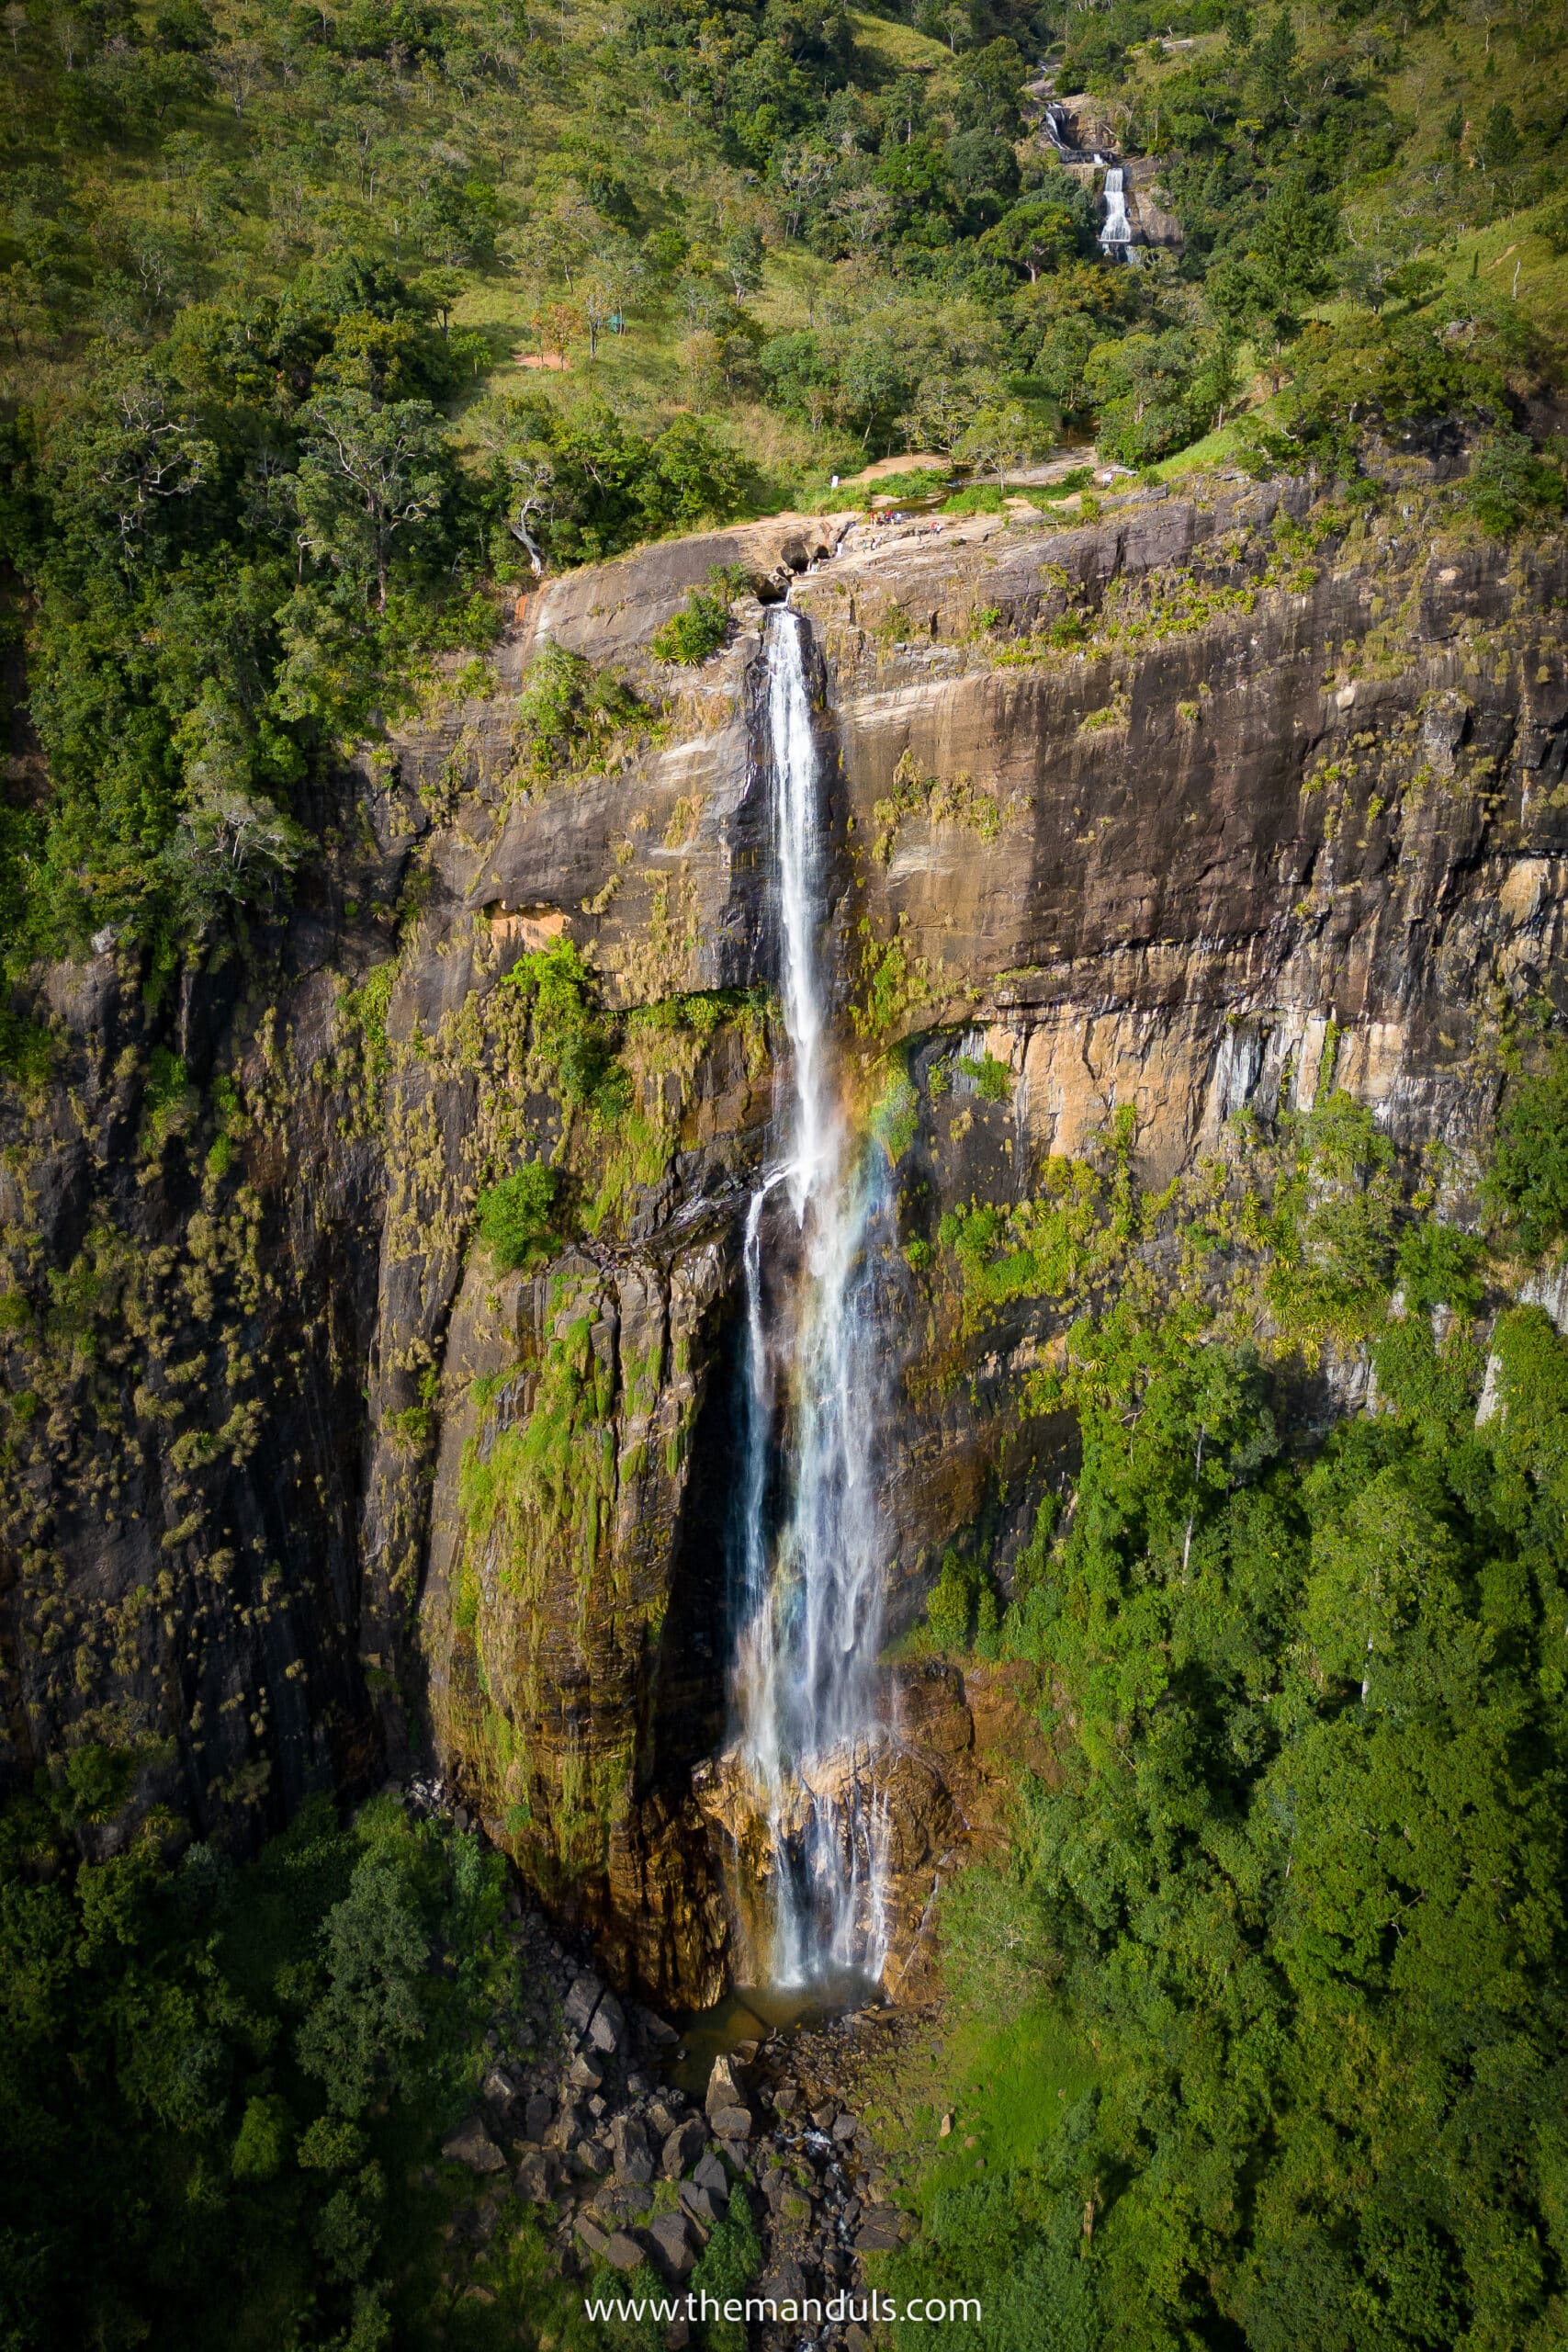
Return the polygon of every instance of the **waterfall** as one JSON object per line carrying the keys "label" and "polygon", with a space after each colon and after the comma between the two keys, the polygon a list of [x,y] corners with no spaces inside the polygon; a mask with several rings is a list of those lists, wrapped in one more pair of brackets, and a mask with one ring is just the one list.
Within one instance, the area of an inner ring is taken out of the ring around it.
{"label": "waterfall", "polygon": [[1131,241],[1131,229],[1127,215],[1123,168],[1118,164],[1107,169],[1104,181],[1105,218],[1100,234],[1100,243],[1108,256],[1125,254]]}
{"label": "waterfall", "polygon": [[1077,153],[1072,141],[1066,136],[1066,111],[1058,102],[1051,101],[1044,106],[1041,119],[1041,130],[1047,141],[1062,155],[1071,155]]}
{"label": "waterfall", "polygon": [[827,903],[819,763],[812,719],[806,623],[785,606],[771,615],[766,636],[766,719],[773,782],[783,1012],[793,1057],[782,1151],[749,1204],[743,1250],[747,1343],[746,1432],[738,1514],[741,1626],[734,1685],[740,1758],[766,1817],[773,1861],[771,1973],[779,1984],[802,1983],[832,1968],[880,1973],[886,1948],[887,1813],[874,1779],[883,1748],[874,1679],[887,1545],[874,1461],[886,1350],[877,1274],[892,1214],[887,1161],[879,1145],[857,1146],[846,1124],[832,1040],[830,978],[822,951]]}

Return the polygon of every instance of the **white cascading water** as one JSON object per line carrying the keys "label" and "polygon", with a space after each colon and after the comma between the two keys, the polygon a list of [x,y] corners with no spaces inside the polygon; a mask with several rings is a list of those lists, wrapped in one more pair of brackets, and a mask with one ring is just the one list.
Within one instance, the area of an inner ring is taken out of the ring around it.
{"label": "white cascading water", "polygon": [[1108,255],[1125,252],[1131,242],[1131,229],[1127,214],[1123,167],[1112,166],[1106,170],[1104,187],[1106,213],[1100,235],[1100,245]]}
{"label": "white cascading water", "polygon": [[1054,101],[1044,104],[1041,119],[1041,130],[1047,141],[1062,155],[1076,154],[1076,149],[1066,134],[1067,119],[1065,107]]}
{"label": "white cascading water", "polygon": [[[773,791],[784,1018],[793,1054],[784,1153],[750,1201],[743,1242],[748,1356],[747,1438],[739,1505],[742,1625],[734,1679],[740,1755],[769,1825],[773,1951],[762,1958],[775,1984],[795,1985],[842,1969],[879,1976],[886,1952],[887,1815],[874,1781],[884,1737],[877,1720],[875,1674],[887,1545],[874,1464],[886,1346],[876,1301],[876,1263],[890,1210],[886,1159],[879,1146],[853,1147],[835,1083],[829,980],[820,954],[827,912],[818,749],[813,729],[805,622],[786,606],[771,615],[766,635],[767,719]],[[770,1201],[784,1229],[775,1265],[767,1246]]]}

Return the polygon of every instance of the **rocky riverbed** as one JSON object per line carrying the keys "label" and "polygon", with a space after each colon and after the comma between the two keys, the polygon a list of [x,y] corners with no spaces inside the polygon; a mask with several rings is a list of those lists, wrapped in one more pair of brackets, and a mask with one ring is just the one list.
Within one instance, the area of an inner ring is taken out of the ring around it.
{"label": "rocky riverbed", "polygon": [[[619,1998],[594,1969],[565,1948],[538,1912],[513,1892],[504,1936],[516,1963],[516,1998],[493,2017],[485,2039],[489,2059],[475,2107],[441,2143],[442,2163],[473,2182],[449,2220],[446,2285],[455,2301],[493,2300],[486,2278],[514,2199],[536,2212],[561,2277],[598,2284],[649,2272],[671,2294],[683,2289],[734,2197],[746,2199],[763,2250],[760,2276],[748,2291],[780,2306],[781,2323],[750,2331],[754,2344],[810,2343],[856,2352],[868,2339],[853,2317],[826,2318],[835,2298],[859,2304],[867,2293],[866,2258],[896,2248],[913,2226],[895,2199],[898,2182],[861,2111],[863,2095],[889,2064],[931,2041],[933,2013],[923,2007],[868,2007],[742,2040],[712,2060],[703,2091],[683,2090],[672,2077],[689,2070],[687,2046],[673,2024],[642,2004]],[[688,2323],[677,2319],[666,2332],[672,2352],[690,2339]]]}

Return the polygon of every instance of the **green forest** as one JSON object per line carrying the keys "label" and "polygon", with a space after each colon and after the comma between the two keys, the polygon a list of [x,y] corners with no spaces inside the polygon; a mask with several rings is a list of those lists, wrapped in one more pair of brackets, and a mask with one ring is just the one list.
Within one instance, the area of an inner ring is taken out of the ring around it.
{"label": "green forest", "polygon": [[[954,1549],[929,1604],[932,1637],[950,1653],[1032,1658],[1046,1671],[1056,1773],[1022,1783],[1022,1827],[1008,1868],[971,1872],[949,1909],[953,1979],[980,2025],[973,2070],[1001,2094],[982,2181],[949,2155],[922,2179],[923,2239],[893,2267],[902,2288],[980,2293],[987,2318],[962,2341],[1022,2346],[1545,2346],[1560,2342],[1568,2311],[1562,1776],[1568,1747],[1568,1347],[1539,1305],[1508,1308],[1482,1344],[1475,1319],[1502,1267],[1556,1245],[1568,1227],[1568,1061],[1514,1080],[1486,1186],[1486,1237],[1460,1232],[1404,1190],[1370,1114],[1338,1091],[1253,1148],[1244,1191],[1184,1182],[1151,1198],[1130,1177],[1130,1126],[1108,1139],[1089,1182],[1060,1166],[1038,1200],[950,1222],[945,1243],[978,1316],[1016,1296],[1051,1296],[1073,1314],[1063,1366],[1033,1381],[1032,1410],[1071,1409],[1083,1442],[1081,1476],[1044,1505],[1010,1605],[1000,1606],[983,1555]],[[1369,1347],[1379,1406],[1308,1440],[1289,1379],[1254,1343],[1260,1313],[1317,1351]]]}
{"label": "green forest", "polygon": [[[10,975],[108,929],[148,943],[164,980],[265,939],[300,865],[333,832],[333,756],[407,712],[454,653],[481,660],[508,599],[540,564],[570,565],[704,523],[826,501],[829,479],[902,448],[986,476],[1066,443],[1144,469],[1232,446],[1263,469],[1301,451],[1348,465],[1369,425],[1400,440],[1461,419],[1477,438],[1476,491],[1500,527],[1562,507],[1561,453],[1540,420],[1568,322],[1562,39],[1550,0],[1480,18],[1457,6],[1260,10],[1208,0],[1029,12],[1019,0],[922,1],[912,25],[795,0],[702,11],[689,0],[643,0],[621,12],[447,0],[331,7],[17,4],[0,42],[0,409],[13,771],[0,815],[0,925]],[[1049,56],[1058,91],[1089,90],[1133,152],[1156,153],[1186,243],[1120,267],[1100,256],[1095,201],[1026,128],[1024,85]],[[39,1041],[9,1012],[5,1049],[19,1069]]]}
{"label": "green forest", "polygon": [[[486,655],[536,579],[709,524],[864,503],[863,467],[913,452],[960,512],[1000,504],[1007,473],[1064,452],[1169,481],[1221,461],[1258,479],[1312,467],[1350,509],[1386,498],[1389,451],[1460,449],[1469,526],[1501,550],[1568,506],[1568,33],[1554,2],[920,0],[903,17],[797,0],[12,0],[0,15],[0,603],[8,761],[0,807],[0,1070],[22,1091],[45,1086],[55,1049],[28,975],[107,936],[142,957],[153,1122],[187,1087],[167,1018],[179,989],[235,962],[264,974],[302,879],[342,839],[344,756],[489,670]],[[1369,1114],[1325,1082],[1314,1111],[1243,1139],[1245,1182],[1140,1192],[1126,1119],[1017,1205],[945,1218],[934,1257],[976,1330],[1019,1300],[1060,1311],[1067,1341],[1017,1408],[1071,1423],[1072,1456],[1005,1577],[977,1536],[953,1544],[919,1638],[933,1656],[1021,1660],[1038,1671],[1054,1777],[1021,1779],[1012,1852],[957,1883],[942,1919],[953,2007],[993,2103],[987,2168],[925,2149],[911,2198],[920,2232],[874,2272],[893,2290],[981,2293],[975,2352],[1549,2352],[1568,2335],[1568,1341],[1518,1291],[1568,1240],[1568,1060],[1544,1002],[1507,1038],[1503,1110],[1474,1234],[1437,1220],[1435,1171],[1402,1171]],[[494,2253],[489,2300],[453,2307],[442,2267],[455,2191],[425,2161],[480,2079],[487,2019],[532,2001],[506,1943],[504,1867],[478,1838],[376,1797],[347,1820],[321,1796],[256,1854],[224,1854],[153,1813],[114,1851],[131,1764],[104,1743],[46,1758],[0,1810],[0,2352],[338,2352],[604,2344],[552,2271],[543,2223],[519,2202]],[[1043,65],[1159,171],[1182,245],[1108,262],[1094,197],[1030,130]],[[561,656],[530,681],[540,773],[651,716]],[[552,979],[563,1096],[614,1120],[621,1073],[568,948],[519,969]],[[1371,1362],[1377,1410],[1312,1425],[1298,1374],[1260,1329]],[[553,1179],[533,1162],[482,1205],[497,1265],[526,1266],[549,1245]],[[661,656],[694,663],[723,639],[734,581],[717,580],[667,628]],[[739,2204],[705,2256],[716,2281],[748,2277],[758,2250]]]}

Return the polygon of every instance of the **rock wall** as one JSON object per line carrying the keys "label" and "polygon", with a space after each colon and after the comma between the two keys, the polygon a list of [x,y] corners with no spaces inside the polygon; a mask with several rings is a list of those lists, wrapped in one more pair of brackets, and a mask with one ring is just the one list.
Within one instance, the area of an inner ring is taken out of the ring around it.
{"label": "rock wall", "polygon": [[[1419,467],[1391,507],[1326,517],[1304,481],[1135,494],[1095,518],[1011,515],[906,526],[786,522],[676,543],[553,582],[524,602],[486,695],[435,708],[346,781],[333,846],[284,929],[150,1013],[137,960],[116,946],[39,978],[60,1050],[53,1083],[5,1104],[4,1630],[9,1773],[93,1741],[129,1757],[131,1786],[82,1831],[102,1843],[157,1809],[169,1835],[254,1836],[320,1782],[358,1786],[429,1743],[555,1908],[593,1929],[611,1973],[668,2001],[712,1995],[732,1961],[712,1754],[723,1742],[738,1216],[765,1150],[774,1078],[767,795],[754,708],[764,603],[741,604],[730,645],[694,673],[660,667],[648,639],[715,561],[747,565],[765,600],[790,582],[819,643],[842,1011],[868,1102],[900,1065],[914,1096],[899,1177],[927,1229],[953,1204],[1021,1197],[1044,1154],[1077,1152],[1118,1104],[1135,1103],[1142,1171],[1154,1181],[1192,1165],[1236,1110],[1311,1102],[1325,1055],[1408,1155],[1440,1141],[1455,1200],[1495,1109],[1508,1009],[1559,987],[1568,842],[1568,553],[1561,537],[1500,544],[1437,534]],[[912,1612],[956,1529],[1021,1527],[1056,1431],[1019,1426],[1004,1375],[1042,1337],[1029,1309],[978,1343],[929,1303],[901,1330],[903,1419],[889,1445],[896,1623]],[[547,642],[581,654],[665,708],[587,775],[540,783],[525,764],[524,678]],[[525,953],[570,937],[596,970],[628,1090],[614,1119],[571,1103],[510,971]],[[897,1966],[908,1963],[934,1875],[985,1808],[908,1724]],[[500,1272],[473,1228],[482,1186],[538,1153],[561,1170],[566,1245],[527,1272]],[[972,1075],[987,1054],[1008,1072],[1004,1101]]]}

